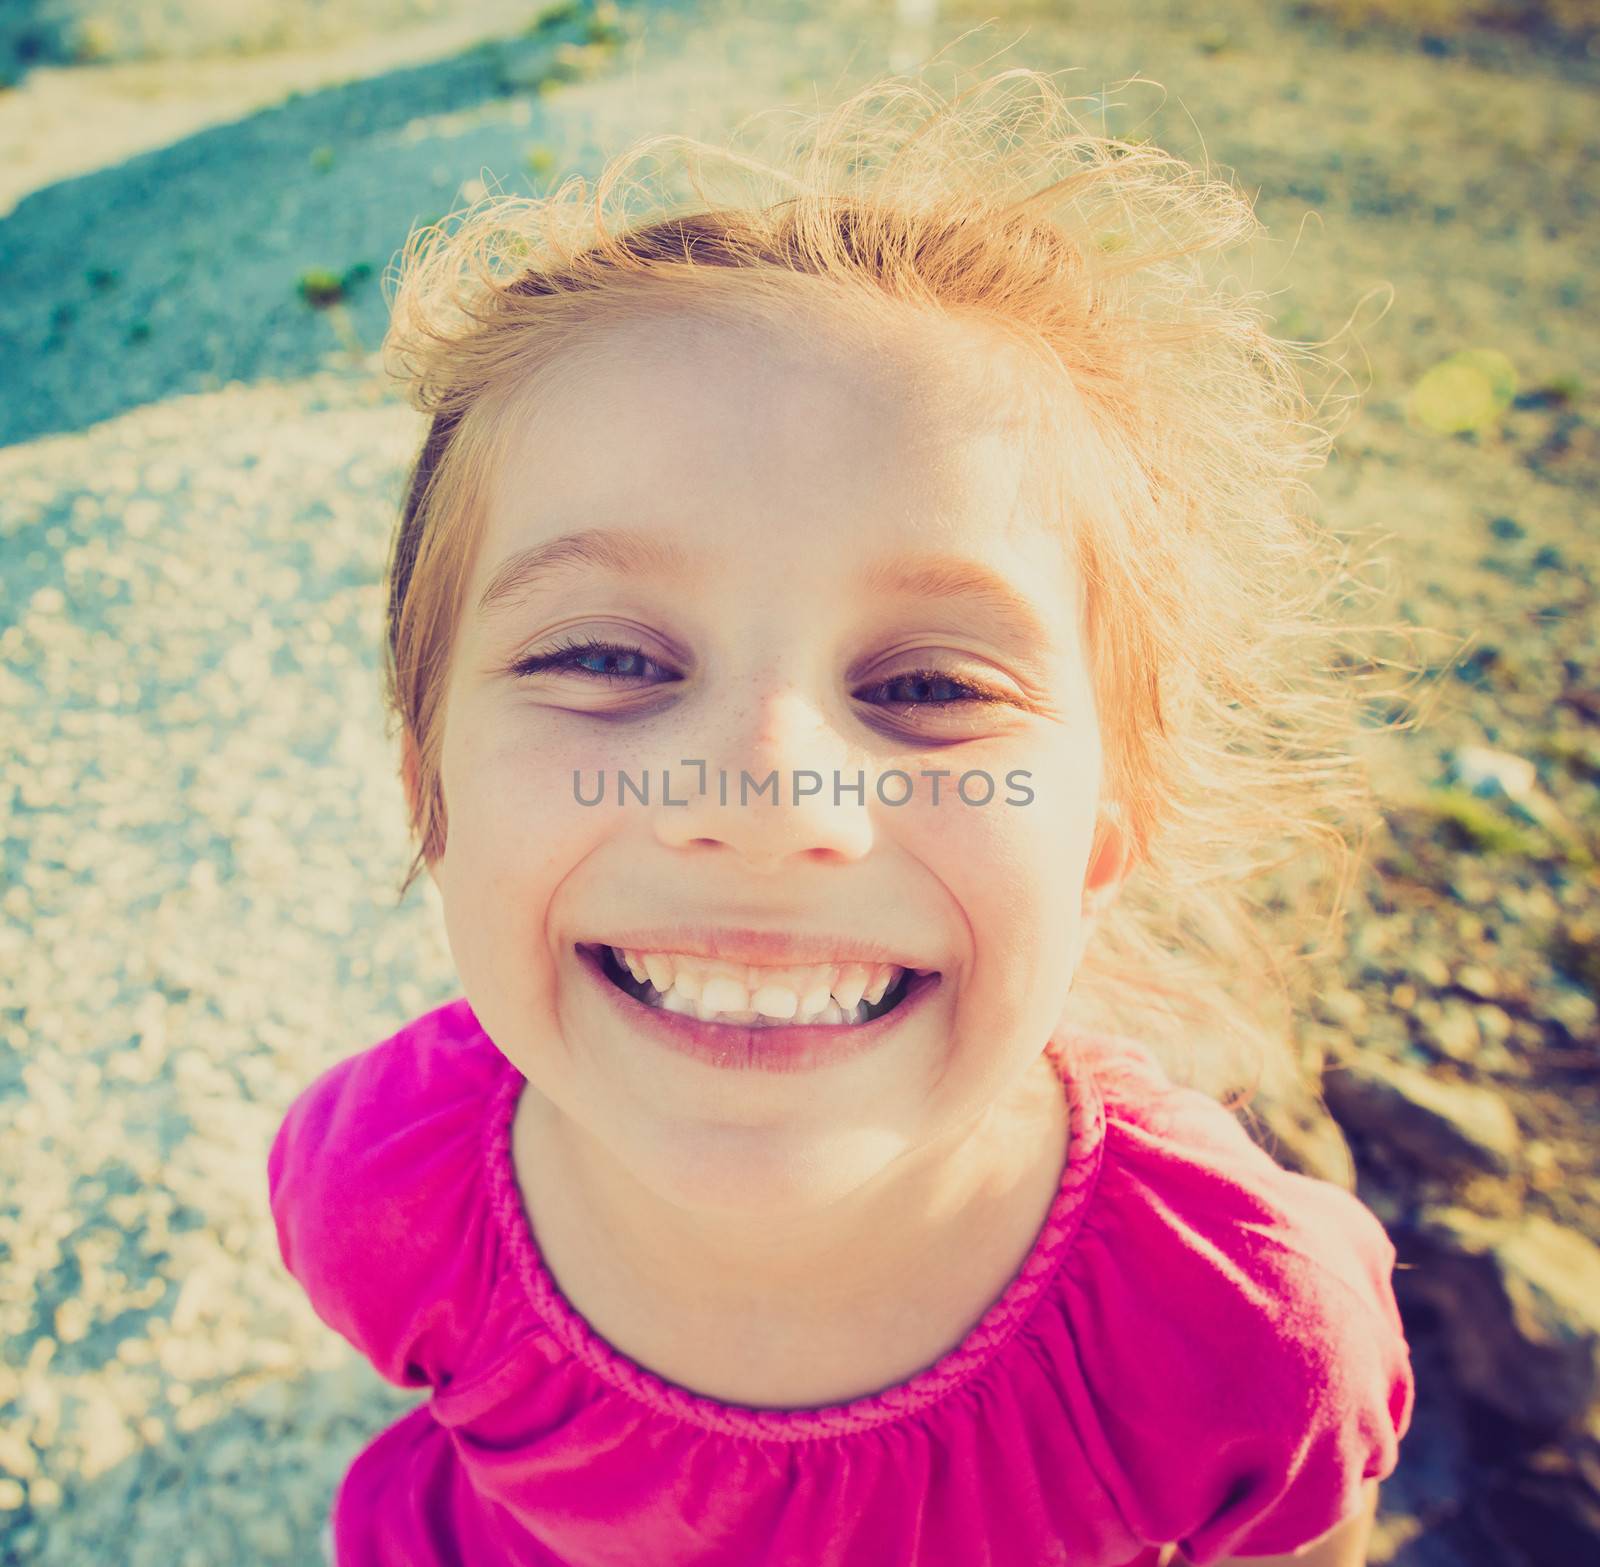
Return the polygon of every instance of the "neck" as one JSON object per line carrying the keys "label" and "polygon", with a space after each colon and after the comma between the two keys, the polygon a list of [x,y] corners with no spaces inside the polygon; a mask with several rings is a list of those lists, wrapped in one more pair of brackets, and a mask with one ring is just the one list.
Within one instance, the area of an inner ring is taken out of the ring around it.
{"label": "neck", "polygon": [[658,1322],[736,1323],[747,1338],[756,1325],[814,1333],[821,1322],[858,1332],[867,1320],[887,1322],[943,1299],[957,1321],[997,1299],[1034,1242],[1058,1188],[1066,1156],[1066,1101],[1053,1063],[1041,1056],[1004,1098],[970,1122],[894,1161],[867,1183],[826,1206],[782,1213],[689,1209],[656,1194],[529,1084],[519,1104],[513,1135],[520,1182],[544,1261],[580,1314],[591,1316],[576,1290],[616,1310],[620,1301],[638,1300]]}

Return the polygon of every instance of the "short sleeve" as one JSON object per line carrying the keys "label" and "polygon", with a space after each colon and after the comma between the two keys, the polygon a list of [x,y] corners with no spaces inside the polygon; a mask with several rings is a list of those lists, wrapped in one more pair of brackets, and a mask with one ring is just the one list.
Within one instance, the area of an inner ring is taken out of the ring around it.
{"label": "short sleeve", "polygon": [[1391,1475],[1412,1414],[1415,1383],[1391,1279],[1396,1252],[1379,1220],[1358,1198],[1336,1185],[1285,1170],[1257,1145],[1229,1111],[1205,1093],[1173,1085],[1147,1055],[1126,1057],[1097,1073],[1107,1104],[1107,1144],[1098,1192],[1069,1261],[1074,1329],[1101,1477],[1136,1536],[1153,1545],[1173,1542],[1195,1567],[1227,1558],[1286,1554],[1317,1541],[1362,1508],[1364,1483]]}
{"label": "short sleeve", "polygon": [[268,1155],[269,1200],[284,1265],[305,1291],[316,1314],[368,1358],[380,1375],[397,1386],[441,1388],[459,1374],[492,1291],[495,1268],[495,1233],[482,1166],[484,1127],[498,1054],[480,1031],[475,1039],[457,1004],[414,1021],[395,1036],[336,1063],[297,1095],[279,1128]]}

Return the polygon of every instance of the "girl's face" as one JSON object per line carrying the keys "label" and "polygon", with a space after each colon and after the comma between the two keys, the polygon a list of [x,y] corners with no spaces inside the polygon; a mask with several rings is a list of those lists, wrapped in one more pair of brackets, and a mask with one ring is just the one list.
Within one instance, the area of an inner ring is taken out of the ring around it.
{"label": "girl's face", "polygon": [[[1126,867],[1115,828],[1091,865],[1102,753],[1064,521],[1044,511],[1019,353],[971,326],[919,326],[867,344],[820,321],[807,334],[676,314],[598,332],[509,428],[452,658],[442,762],[448,848],[432,867],[463,988],[483,1027],[551,1107],[657,1194],[685,1208],[766,1214],[816,1209],[860,1188],[910,1153],[960,1139],[1032,1068],[1059,1021],[1096,902],[1113,893]],[[670,932],[709,927],[880,941],[941,981],[875,1048],[802,1073],[724,1068],[664,1047],[606,992],[577,949],[645,929]],[[593,545],[478,606],[514,556],[582,532]],[[512,666],[593,638],[621,651],[582,652],[530,674]],[[779,798],[752,787],[776,772]]]}

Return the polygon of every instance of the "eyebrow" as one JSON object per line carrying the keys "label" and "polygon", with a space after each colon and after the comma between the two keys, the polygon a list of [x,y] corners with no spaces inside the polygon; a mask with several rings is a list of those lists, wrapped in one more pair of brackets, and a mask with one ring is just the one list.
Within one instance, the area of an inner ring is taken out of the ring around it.
{"label": "eyebrow", "polygon": [[1052,633],[1029,599],[994,571],[977,563],[955,556],[913,554],[877,561],[868,567],[862,579],[868,592],[874,595],[899,595],[937,601],[959,601],[984,611],[1019,643],[1036,650],[1046,648],[1052,642]]}
{"label": "eyebrow", "polygon": [[480,598],[475,612],[481,617],[537,588],[550,585],[561,576],[584,570],[600,570],[619,575],[643,572],[676,577],[685,576],[693,562],[685,549],[655,534],[630,528],[592,529],[573,532],[509,555],[499,564]]}
{"label": "eyebrow", "polygon": [[[554,585],[561,577],[585,570],[599,570],[618,575],[650,573],[682,580],[696,563],[687,549],[657,534],[630,528],[591,528],[570,533],[510,555],[499,564],[479,600],[476,614],[482,617],[536,589]],[[1052,640],[1051,631],[1029,599],[991,569],[958,556],[916,553],[877,560],[866,568],[862,580],[866,591],[873,596],[896,595],[938,601],[961,601],[986,613],[1012,637],[1032,649],[1045,648]]]}

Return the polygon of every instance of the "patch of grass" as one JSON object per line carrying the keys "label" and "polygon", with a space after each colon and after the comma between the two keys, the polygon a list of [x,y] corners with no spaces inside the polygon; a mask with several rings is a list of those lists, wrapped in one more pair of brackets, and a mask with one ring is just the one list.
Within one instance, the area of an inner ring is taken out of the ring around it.
{"label": "patch of grass", "polygon": [[343,288],[340,276],[326,269],[309,269],[301,274],[297,286],[302,298],[313,307],[322,308],[337,302],[343,297]]}
{"label": "patch of grass", "polygon": [[1535,858],[1545,854],[1545,845],[1539,838],[1509,821],[1486,799],[1460,787],[1434,790],[1416,803],[1417,808],[1432,818],[1445,840],[1454,847],[1490,854]]}
{"label": "patch of grass", "polygon": [[538,177],[546,177],[555,170],[557,161],[554,151],[544,144],[532,144],[524,150],[524,162],[530,173]]}
{"label": "patch of grass", "polygon": [[543,98],[553,97],[567,86],[595,76],[607,65],[615,45],[601,42],[578,43],[569,41],[557,45],[546,58],[541,52],[535,55],[519,54],[514,50],[499,50],[496,65],[496,88],[503,96],[524,93]]}
{"label": "patch of grass", "polygon": [[623,42],[626,36],[626,29],[618,8],[607,0],[601,0],[595,5],[584,35],[590,44],[608,47],[615,46]]}
{"label": "patch of grass", "polygon": [[592,74],[599,66],[606,51],[603,47],[589,44],[564,43],[556,46],[552,61],[546,72],[546,79],[564,82],[578,81]]}
{"label": "patch of grass", "polygon": [[314,308],[322,309],[343,301],[357,285],[372,274],[371,264],[363,261],[355,263],[340,274],[321,268],[309,269],[301,274],[297,283],[297,289],[303,299]]}
{"label": "patch of grass", "polygon": [[581,0],[557,0],[557,2],[543,7],[523,30],[526,35],[535,35],[549,31],[581,18],[586,8]]}
{"label": "patch of grass", "polygon": [[89,65],[111,61],[117,56],[121,42],[115,29],[104,18],[92,16],[84,19],[78,25],[72,43],[72,59],[75,64]]}
{"label": "patch of grass", "polygon": [[335,149],[330,145],[320,145],[310,153],[309,161],[311,168],[318,173],[327,173],[333,168],[335,161]]}
{"label": "patch of grass", "polygon": [[611,0],[597,0],[593,3],[586,3],[582,0],[559,0],[545,7],[523,29],[523,36],[537,36],[570,25],[583,24],[581,35],[586,43],[609,46],[622,42],[626,36],[626,27],[619,9]]}

